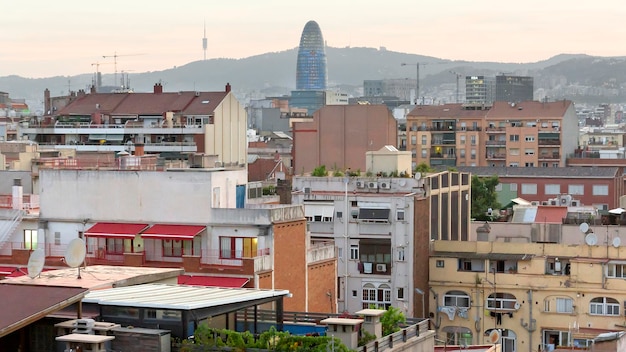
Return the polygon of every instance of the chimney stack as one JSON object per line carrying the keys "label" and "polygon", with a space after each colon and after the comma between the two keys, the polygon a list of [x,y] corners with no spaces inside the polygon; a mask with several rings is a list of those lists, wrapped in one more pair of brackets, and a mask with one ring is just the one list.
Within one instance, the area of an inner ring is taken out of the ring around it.
{"label": "chimney stack", "polygon": [[231,91],[231,87],[230,83],[227,83],[225,87],[225,92],[227,93]]}
{"label": "chimney stack", "polygon": [[163,93],[163,91],[162,84],[160,83],[156,83],[154,86],[154,94],[159,94]]}
{"label": "chimney stack", "polygon": [[144,144],[135,144],[135,156],[144,156]]}

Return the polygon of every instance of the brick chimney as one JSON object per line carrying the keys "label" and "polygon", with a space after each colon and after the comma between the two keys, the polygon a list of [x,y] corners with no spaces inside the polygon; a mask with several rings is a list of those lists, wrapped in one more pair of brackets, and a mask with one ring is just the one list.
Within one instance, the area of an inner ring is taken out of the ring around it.
{"label": "brick chimney", "polygon": [[135,150],[134,155],[137,156],[143,156],[144,154],[144,144],[135,144]]}
{"label": "brick chimney", "polygon": [[44,110],[45,108],[44,114],[47,115],[51,114],[52,113],[51,108],[51,98],[49,89],[46,88],[44,92]]}
{"label": "brick chimney", "polygon": [[154,94],[159,94],[163,93],[163,88],[161,83],[156,83],[154,86]]}
{"label": "brick chimney", "polygon": [[227,83],[225,87],[225,92],[227,92],[227,93],[231,91],[231,87],[230,83]]}

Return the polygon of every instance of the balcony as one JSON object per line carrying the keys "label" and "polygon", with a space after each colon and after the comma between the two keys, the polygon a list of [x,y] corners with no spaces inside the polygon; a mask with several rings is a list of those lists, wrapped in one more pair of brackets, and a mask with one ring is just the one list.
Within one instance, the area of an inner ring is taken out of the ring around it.
{"label": "balcony", "polygon": [[561,143],[560,139],[545,139],[539,138],[538,140],[538,144],[539,146],[546,145],[560,145]]}
{"label": "balcony", "polygon": [[487,127],[486,130],[487,133],[504,133],[506,132],[506,128],[504,127],[495,127],[489,126],[491,127]]}
{"label": "balcony", "polygon": [[487,159],[490,160],[502,160],[506,159],[506,154],[498,153],[488,153],[486,156]]}
{"label": "balcony", "polygon": [[558,153],[554,153],[550,154],[546,153],[543,153],[539,155],[538,159],[541,160],[560,160],[560,154]]}
{"label": "balcony", "polygon": [[487,146],[505,146],[506,144],[506,140],[487,140],[486,143]]}

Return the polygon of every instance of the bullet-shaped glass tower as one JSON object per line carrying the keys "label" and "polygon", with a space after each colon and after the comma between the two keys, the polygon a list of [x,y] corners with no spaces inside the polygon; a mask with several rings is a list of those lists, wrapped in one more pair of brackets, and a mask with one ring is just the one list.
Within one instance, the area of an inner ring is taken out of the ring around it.
{"label": "bullet-shaped glass tower", "polygon": [[314,21],[308,21],[303,30],[301,37],[297,60],[296,81],[296,90],[309,90],[322,91],[326,89],[327,83],[327,62],[323,37],[319,25]]}

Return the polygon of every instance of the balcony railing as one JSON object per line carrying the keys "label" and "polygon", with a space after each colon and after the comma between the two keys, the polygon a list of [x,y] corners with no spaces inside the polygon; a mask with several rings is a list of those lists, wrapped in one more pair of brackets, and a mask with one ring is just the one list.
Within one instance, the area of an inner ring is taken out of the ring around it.
{"label": "balcony railing", "polygon": [[[40,205],[39,204],[39,195],[30,194],[22,196],[22,204],[21,209],[26,210],[39,209]],[[13,195],[0,195],[0,208],[13,208]]]}
{"label": "balcony railing", "polygon": [[560,140],[548,139],[538,139],[538,145],[560,145],[561,141]]}
{"label": "balcony railing", "polygon": [[487,146],[493,145],[502,146],[506,145],[506,141],[504,140],[487,140],[486,143]]}

